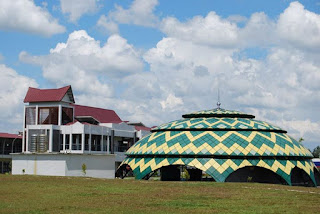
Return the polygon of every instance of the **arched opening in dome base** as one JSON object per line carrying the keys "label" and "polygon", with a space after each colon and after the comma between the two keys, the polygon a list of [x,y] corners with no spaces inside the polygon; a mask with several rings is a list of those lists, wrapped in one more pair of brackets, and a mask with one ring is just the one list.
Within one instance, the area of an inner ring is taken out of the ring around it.
{"label": "arched opening in dome base", "polygon": [[264,183],[277,184],[281,184],[288,185],[288,183],[281,176],[270,170],[262,167],[252,166],[247,166],[242,168],[241,168],[233,172],[226,178],[225,182],[249,182]]}
{"label": "arched opening in dome base", "polygon": [[122,178],[122,179],[126,177],[132,177],[134,176],[133,172],[131,168],[128,164],[124,164],[122,165],[116,170],[115,177]]}
{"label": "arched opening in dome base", "polygon": [[303,170],[297,167],[294,167],[291,172],[291,180],[292,186],[299,186],[314,187],[315,185],[309,175]]}
{"label": "arched opening in dome base", "polygon": [[171,181],[215,181],[211,176],[204,172],[200,169],[193,167],[185,165],[167,165],[169,166],[164,166],[150,173],[143,178],[143,179],[148,180],[152,180]]}
{"label": "arched opening in dome base", "polygon": [[314,168],[314,174],[317,187],[318,186],[320,186],[320,174],[319,170],[315,167]]}

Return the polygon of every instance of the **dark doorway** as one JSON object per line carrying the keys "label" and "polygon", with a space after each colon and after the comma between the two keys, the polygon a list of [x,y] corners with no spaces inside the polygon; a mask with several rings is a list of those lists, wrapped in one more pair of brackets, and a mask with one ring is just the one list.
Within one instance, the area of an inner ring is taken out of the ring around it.
{"label": "dark doorway", "polygon": [[131,168],[128,164],[124,164],[116,170],[115,177],[118,177],[124,179],[122,178],[129,177],[133,177],[133,175],[134,177],[133,172]]}
{"label": "dark doorway", "polygon": [[170,166],[165,166],[160,169],[161,181],[180,181],[180,166],[176,165],[168,165]]}
{"label": "dark doorway", "polygon": [[187,170],[189,174],[189,181],[201,181],[202,179],[202,170],[195,168],[189,168],[191,169],[187,169]]}
{"label": "dark doorway", "polygon": [[314,174],[317,186],[320,186],[320,174],[319,170],[315,167],[314,168]]}
{"label": "dark doorway", "polygon": [[247,167],[241,168],[235,171],[228,176],[225,181],[228,182],[249,182],[266,183],[279,184],[283,184],[287,185],[287,183],[282,177],[275,173],[270,170],[261,167],[253,166],[249,166]]}
{"label": "dark doorway", "polygon": [[314,184],[311,179],[309,175],[304,171],[301,169],[297,167],[294,167],[291,172],[291,180],[292,186],[303,186],[310,187],[314,186]]}

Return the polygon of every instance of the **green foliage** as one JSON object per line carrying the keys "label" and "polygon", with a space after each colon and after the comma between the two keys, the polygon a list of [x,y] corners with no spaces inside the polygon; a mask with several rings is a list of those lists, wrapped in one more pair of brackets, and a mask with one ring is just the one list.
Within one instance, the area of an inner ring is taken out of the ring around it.
{"label": "green foliage", "polygon": [[299,143],[300,141],[300,143],[304,141],[304,138],[300,137],[298,141]]}
{"label": "green foliage", "polygon": [[317,146],[313,151],[312,153],[315,158],[320,158],[320,146]]}
{"label": "green foliage", "polygon": [[184,167],[182,174],[182,178],[187,181],[188,180],[190,179],[190,176],[187,169],[185,168]]}
{"label": "green foliage", "polygon": [[87,167],[85,163],[83,163],[82,166],[82,171],[85,176],[86,174]]}

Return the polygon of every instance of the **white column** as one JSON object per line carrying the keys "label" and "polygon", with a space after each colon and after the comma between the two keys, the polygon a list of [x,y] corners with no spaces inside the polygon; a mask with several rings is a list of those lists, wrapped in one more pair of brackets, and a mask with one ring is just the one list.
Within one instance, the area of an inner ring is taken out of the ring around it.
{"label": "white column", "polygon": [[28,147],[29,137],[29,129],[27,129],[26,132],[26,140],[27,138],[26,147],[26,152],[28,152],[28,149],[29,145]]}
{"label": "white column", "polygon": [[53,130],[51,125],[51,129],[50,127],[49,131],[50,129],[49,134],[49,153],[53,152],[52,151],[53,141]]}
{"label": "white column", "polygon": [[101,127],[101,134],[100,147],[100,151],[103,151],[103,136],[104,138],[103,131],[103,127]]}
{"label": "white column", "polygon": [[35,120],[36,118],[35,123],[35,125],[38,125],[39,117],[38,119],[39,115],[39,114],[38,110],[39,112],[38,105],[36,105],[36,115]]}
{"label": "white column", "polygon": [[63,134],[63,151],[66,151],[65,144],[66,146],[66,134]]}
{"label": "white column", "polygon": [[59,104],[59,108],[58,113],[59,111],[58,116],[58,125],[61,125],[62,121],[62,106],[60,105]]}
{"label": "white column", "polygon": [[22,152],[24,152],[26,151],[25,148],[26,150],[25,145],[26,141],[25,143],[26,133],[26,129],[25,125],[26,126],[25,122],[25,118],[26,106],[24,106],[23,119],[23,127],[22,131],[23,129],[22,142]]}
{"label": "white column", "polygon": [[89,140],[89,153],[91,153],[91,131],[90,129]]}
{"label": "white column", "polygon": [[70,141],[69,142],[69,146],[70,150],[72,150],[72,146],[73,138],[72,131],[70,134],[70,139],[69,137]]}
{"label": "white column", "polygon": [[84,132],[80,135],[82,135],[81,140],[81,149],[82,153],[84,153],[85,141],[85,133]]}
{"label": "white column", "polygon": [[107,151],[108,155],[110,152],[109,148],[110,146],[109,133],[108,131],[107,133]]}

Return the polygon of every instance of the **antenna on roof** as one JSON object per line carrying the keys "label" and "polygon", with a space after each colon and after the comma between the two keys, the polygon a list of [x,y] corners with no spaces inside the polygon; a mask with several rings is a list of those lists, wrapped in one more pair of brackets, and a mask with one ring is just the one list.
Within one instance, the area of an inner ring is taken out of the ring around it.
{"label": "antenna on roof", "polygon": [[220,91],[218,87],[218,96],[217,109],[220,109],[220,104],[221,106],[220,99]]}

